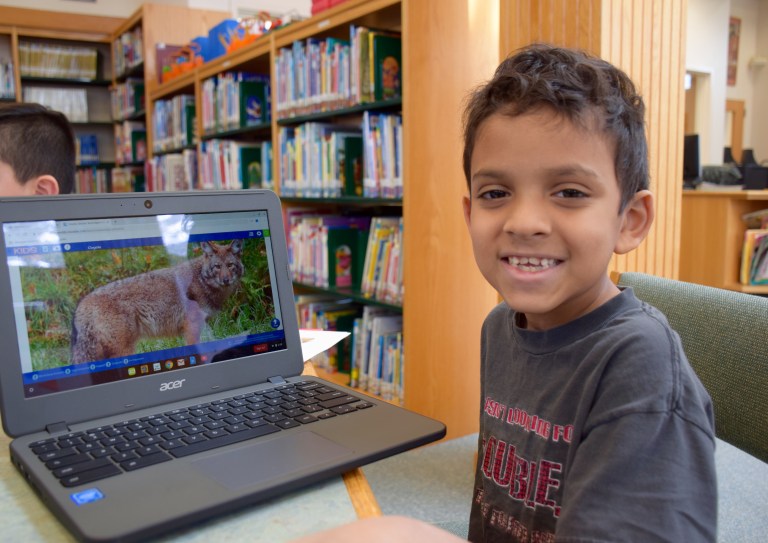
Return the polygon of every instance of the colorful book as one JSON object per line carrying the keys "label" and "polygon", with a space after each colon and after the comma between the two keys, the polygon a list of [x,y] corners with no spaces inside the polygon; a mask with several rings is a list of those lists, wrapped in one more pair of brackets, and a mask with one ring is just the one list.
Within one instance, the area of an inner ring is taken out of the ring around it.
{"label": "colorful book", "polygon": [[401,69],[401,36],[376,32],[368,34],[371,43],[369,52],[372,58],[371,68],[373,75],[372,100],[379,101],[400,98],[402,89],[401,80],[402,76]]}

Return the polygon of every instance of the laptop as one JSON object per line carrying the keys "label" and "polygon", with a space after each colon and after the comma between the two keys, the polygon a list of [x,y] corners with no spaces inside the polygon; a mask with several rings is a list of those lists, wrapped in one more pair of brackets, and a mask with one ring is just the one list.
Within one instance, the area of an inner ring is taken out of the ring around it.
{"label": "laptop", "polygon": [[77,538],[85,541],[140,540],[303,487],[362,465],[439,439],[446,434],[442,423],[316,377],[305,377],[280,200],[270,191],[250,190],[234,192],[77,195],[0,199],[0,320],[4,359],[0,367],[0,387],[3,429],[12,437],[10,459],[50,509]]}

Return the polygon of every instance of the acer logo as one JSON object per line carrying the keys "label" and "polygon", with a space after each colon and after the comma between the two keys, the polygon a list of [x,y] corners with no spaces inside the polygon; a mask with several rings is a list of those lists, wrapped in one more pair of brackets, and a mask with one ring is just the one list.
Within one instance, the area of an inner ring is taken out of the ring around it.
{"label": "acer logo", "polygon": [[160,389],[161,392],[180,388],[183,386],[183,382],[187,379],[182,379],[180,380],[172,381],[161,384]]}

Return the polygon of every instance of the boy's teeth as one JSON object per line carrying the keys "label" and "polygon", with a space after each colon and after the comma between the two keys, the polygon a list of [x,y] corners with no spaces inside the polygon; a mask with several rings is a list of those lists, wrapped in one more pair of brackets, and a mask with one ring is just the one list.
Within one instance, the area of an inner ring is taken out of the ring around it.
{"label": "boy's teeth", "polygon": [[508,262],[513,266],[517,267],[525,271],[538,271],[546,269],[556,265],[557,261],[554,259],[549,258],[527,257],[517,257],[513,256],[508,258]]}

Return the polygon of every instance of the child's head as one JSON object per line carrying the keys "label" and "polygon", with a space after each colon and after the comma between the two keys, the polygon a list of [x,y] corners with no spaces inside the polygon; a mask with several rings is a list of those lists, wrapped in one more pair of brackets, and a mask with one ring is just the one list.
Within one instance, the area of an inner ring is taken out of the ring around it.
{"label": "child's head", "polygon": [[70,124],[63,114],[48,109],[38,104],[0,104],[0,195],[6,196],[65,193],[71,192],[74,185],[76,154],[74,135]]}
{"label": "child's head", "polygon": [[575,51],[534,45],[503,62],[492,80],[472,95],[466,112],[464,166],[470,193],[462,202],[476,260],[481,272],[522,319],[521,324],[533,329],[549,329],[569,322],[599,307],[620,292],[606,274],[613,254],[625,254],[641,244],[653,220],[653,198],[648,189],[648,174],[642,103],[628,77],[605,62]]}
{"label": "child's head", "polygon": [[597,120],[597,128],[615,142],[615,168],[622,195],[621,210],[636,192],[649,188],[648,157],[644,123],[644,104],[633,83],[625,73],[607,62],[579,51],[542,45],[533,45],[521,50],[501,63],[490,81],[472,94],[465,111],[463,167],[468,186],[470,182],[471,162],[478,128],[488,117],[497,112],[509,116],[517,116],[543,107],[551,109],[559,116],[581,126],[590,127]]}

